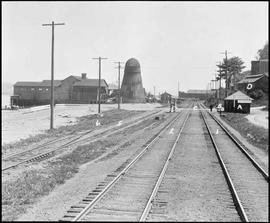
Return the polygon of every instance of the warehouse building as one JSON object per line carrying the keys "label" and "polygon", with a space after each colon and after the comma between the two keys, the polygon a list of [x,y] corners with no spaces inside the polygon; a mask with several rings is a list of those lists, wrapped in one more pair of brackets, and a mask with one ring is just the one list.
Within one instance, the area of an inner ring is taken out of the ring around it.
{"label": "warehouse building", "polygon": [[[55,103],[95,103],[98,101],[97,98],[99,83],[99,79],[88,79],[85,72],[80,76],[75,76],[71,75],[63,80],[54,80],[54,97]],[[18,97],[18,100],[13,100],[13,103],[19,103],[15,105],[23,106],[38,105],[49,104],[51,97],[51,80],[44,80],[40,82],[19,82],[15,83],[14,88],[14,96]],[[103,98],[105,98],[108,91],[108,85],[104,79],[101,79],[101,91],[103,95]]]}

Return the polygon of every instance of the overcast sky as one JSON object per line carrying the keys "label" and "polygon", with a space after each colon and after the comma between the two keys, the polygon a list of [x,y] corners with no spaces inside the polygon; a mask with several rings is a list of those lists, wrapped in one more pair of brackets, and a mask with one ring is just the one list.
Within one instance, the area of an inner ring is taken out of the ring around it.
{"label": "overcast sky", "polygon": [[232,53],[227,56],[238,56],[244,60],[246,67],[250,69],[250,61],[255,59],[258,49],[262,48],[268,39],[268,2],[153,2],[79,2],[2,2],[2,81],[13,83],[17,81],[40,81],[44,79],[50,79],[51,71],[51,27],[41,25],[50,22],[63,23],[67,25],[55,27],[55,79],[63,79],[71,75],[80,75],[85,72],[88,78],[98,78],[98,61],[91,58],[100,56],[109,58],[102,61],[102,77],[109,83],[116,82],[118,74],[114,61],[126,61],[133,57],[139,60],[141,66],[143,85],[147,91],[153,92],[153,86],[156,86],[156,93],[168,92],[176,95],[179,81],[181,90],[198,89],[206,89],[207,84],[214,76],[216,69],[215,64],[225,56],[219,53],[226,50]]}

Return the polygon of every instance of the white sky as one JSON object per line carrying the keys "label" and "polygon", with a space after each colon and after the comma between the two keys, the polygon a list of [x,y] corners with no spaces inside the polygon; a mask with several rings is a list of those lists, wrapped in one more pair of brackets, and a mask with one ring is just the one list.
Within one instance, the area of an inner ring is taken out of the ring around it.
{"label": "white sky", "polygon": [[[244,60],[246,67],[250,69],[250,61],[255,59],[258,49],[262,48],[268,39],[268,2],[152,2],[79,2],[2,2],[2,81],[13,83],[17,81],[40,81],[44,79],[50,79],[51,71],[51,28],[41,24],[54,22],[59,23],[65,22],[66,26],[55,26],[55,79],[63,79],[70,75],[80,75],[85,72],[88,78],[98,78],[98,61],[91,58],[100,56],[109,58],[102,61],[102,77],[109,83],[117,81],[118,73],[114,61],[126,61],[132,57],[138,59],[141,65],[143,85],[147,91],[153,92],[153,86],[156,86],[156,94],[166,91],[176,95],[179,81],[181,91],[191,89],[205,89],[217,70],[215,64],[225,56],[219,53],[226,50],[233,53],[227,56],[238,56]],[[123,69],[120,73],[123,77]]]}

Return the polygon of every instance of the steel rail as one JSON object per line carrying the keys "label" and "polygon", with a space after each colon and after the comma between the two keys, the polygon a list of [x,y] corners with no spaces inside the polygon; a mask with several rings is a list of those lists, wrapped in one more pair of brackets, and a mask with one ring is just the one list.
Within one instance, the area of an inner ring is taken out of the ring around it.
{"label": "steel rail", "polygon": [[176,141],[175,141],[169,154],[162,170],[155,185],[150,197],[139,220],[140,222],[142,221],[146,221],[147,215],[148,215],[152,205],[152,203],[155,197],[161,183],[164,177],[170,161],[173,154],[176,146],[179,140],[181,134],[185,125],[187,120],[188,120],[190,113],[191,112],[189,112],[185,119],[181,128],[178,134]]}
{"label": "steel rail", "polygon": [[247,222],[249,221],[240,200],[233,183],[231,178],[229,174],[225,164],[222,158],[217,145],[213,137],[207,122],[204,115],[202,111],[200,111],[202,117],[208,132],[212,143],[218,158],[220,164],[224,175],[226,179],[228,185],[231,192],[234,203],[236,205],[236,209],[242,221]]}
{"label": "steel rail", "polygon": [[208,112],[212,118],[213,118],[232,140],[237,146],[240,150],[240,151],[244,153],[248,159],[249,159],[256,169],[260,172],[267,182],[269,182],[269,177],[268,175],[263,169],[251,156],[246,150],[235,138],[221,123],[218,119]]}
{"label": "steel rail", "polygon": [[168,123],[159,133],[134,159],[114,178],[95,198],[71,221],[78,221],[87,214],[99,200],[114,186],[117,181],[119,181],[122,176],[139,160],[142,156],[154,143],[160,136],[162,134],[182,115],[182,111],[181,113],[177,114],[175,118]]}
{"label": "steel rail", "polygon": [[[63,141],[71,137],[70,136],[70,135],[63,137],[59,139],[60,138],[57,138],[43,144],[28,150],[17,153],[10,154],[4,157],[2,157],[2,160],[11,159],[9,158],[13,157],[24,154],[31,151],[40,149],[46,147],[51,144],[58,142]],[[159,113],[160,112],[155,112],[153,113],[152,113],[138,117],[135,120],[127,122],[127,124],[131,122],[134,122],[140,119],[143,119],[148,118]],[[101,133],[98,133],[90,137],[94,137],[98,135],[106,132],[111,130],[112,129],[116,127],[114,126],[110,126],[110,127],[103,129],[105,130]],[[91,132],[93,131],[91,130],[87,130],[89,131],[84,132],[80,135],[71,140],[70,142],[74,140],[74,139],[78,139],[86,135]],[[67,143],[69,143],[68,141]]]}
{"label": "steel rail", "polygon": [[[30,162],[37,159],[45,157],[57,151],[66,147],[80,142],[79,138],[83,137],[84,136],[79,136],[79,137],[74,139],[67,143],[58,147],[58,148],[50,150],[46,152],[33,156],[32,157],[12,165],[2,168],[2,172],[15,167],[24,163]],[[90,141],[87,141],[87,139],[80,140],[83,141],[86,143],[91,143],[97,141],[101,139],[112,135],[118,132],[120,132],[128,128],[138,124],[153,116],[157,114],[157,113],[150,115],[138,121],[125,126],[119,129],[114,130],[114,131],[99,137]],[[92,136],[88,138],[91,138],[95,136]],[[98,133],[97,135],[99,135]]]}
{"label": "steel rail", "polygon": [[[260,172],[267,182],[269,182],[269,176],[266,172],[255,160],[248,152],[238,141],[228,129],[212,114],[208,111],[207,111],[208,113],[215,121],[223,130],[230,138],[240,150],[251,162],[258,171]],[[201,106],[206,108],[205,106],[201,104]]]}

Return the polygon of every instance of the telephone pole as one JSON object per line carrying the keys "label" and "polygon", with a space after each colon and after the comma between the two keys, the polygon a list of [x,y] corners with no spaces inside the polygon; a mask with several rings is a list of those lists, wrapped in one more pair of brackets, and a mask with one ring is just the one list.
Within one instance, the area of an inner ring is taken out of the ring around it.
{"label": "telephone pole", "polygon": [[54,26],[57,25],[65,25],[65,23],[54,23],[54,21],[53,20],[51,24],[42,24],[42,26],[51,26],[52,28],[52,43],[51,60],[51,102],[50,106],[51,110],[50,125],[50,129],[53,129],[53,125],[54,103],[54,71]]}
{"label": "telephone pole", "polygon": [[227,77],[228,67],[228,63],[226,62],[228,62],[227,58],[227,54],[231,54],[229,51],[228,53],[226,49],[225,52],[221,52],[221,54],[225,54],[225,79],[226,77],[225,86],[225,97],[227,97]]}
{"label": "telephone pole", "polygon": [[153,99],[155,104],[156,99],[155,96],[155,86],[153,86],[154,92],[154,98]]}
{"label": "telephone pole", "polygon": [[123,62],[117,61],[119,62],[114,62],[118,64],[118,67],[115,68],[118,68],[118,109],[120,109],[120,69],[124,67],[121,67],[121,63],[125,63]]}
{"label": "telephone pole", "polygon": [[97,58],[91,58],[94,59],[98,59],[99,61],[99,81],[98,96],[98,104],[99,102],[98,107],[98,113],[100,113],[100,100],[101,92],[100,94],[101,90],[101,60],[104,59],[109,59],[107,58],[103,58],[99,57]]}
{"label": "telephone pole", "polygon": [[221,69],[220,65],[221,67],[221,62],[219,62],[219,95],[218,99],[221,99],[221,79],[222,73],[221,74]]}
{"label": "telephone pole", "polygon": [[217,92],[216,87],[216,83],[217,79],[216,81],[216,73],[215,75],[214,73],[215,77],[213,80],[210,81],[214,82],[214,84],[215,96],[217,99]]}
{"label": "telephone pole", "polygon": [[178,96],[177,96],[179,99],[179,80],[178,83]]}

